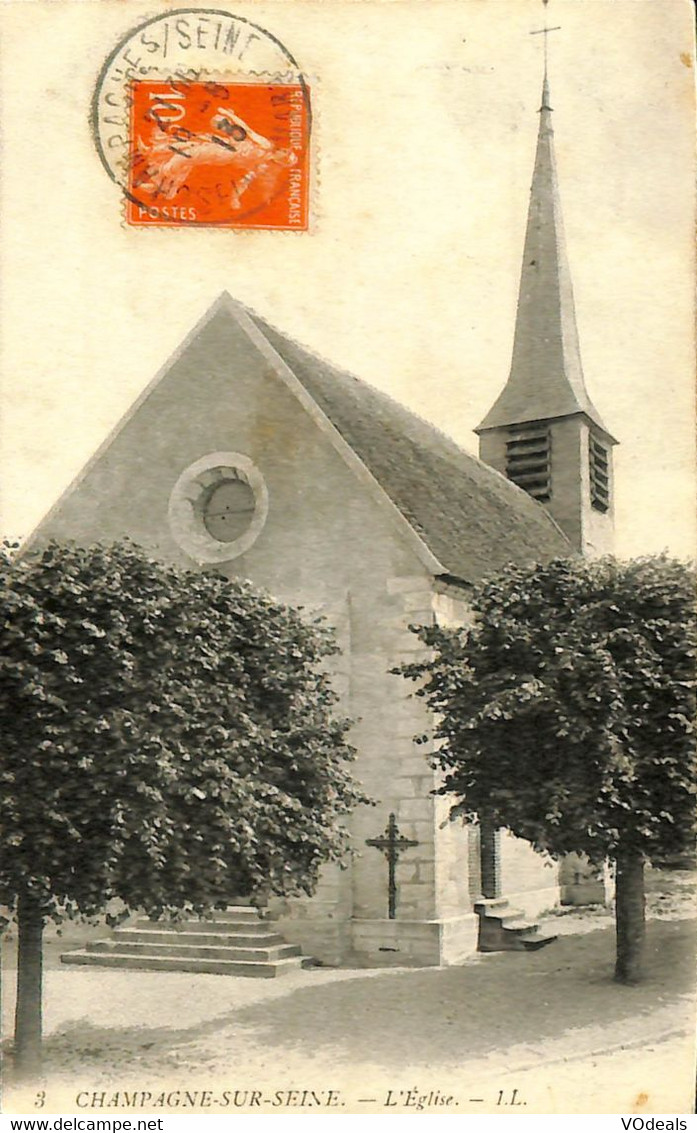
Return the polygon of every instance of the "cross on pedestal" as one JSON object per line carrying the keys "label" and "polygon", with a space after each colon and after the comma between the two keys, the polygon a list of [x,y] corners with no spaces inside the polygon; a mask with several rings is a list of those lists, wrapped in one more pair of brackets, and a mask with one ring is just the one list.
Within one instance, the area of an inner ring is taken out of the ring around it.
{"label": "cross on pedestal", "polygon": [[395,868],[400,853],[405,849],[419,845],[418,841],[412,840],[400,835],[394,813],[390,813],[385,833],[381,836],[365,840],[366,844],[383,851],[388,863],[388,919],[395,919],[396,909],[396,890]]}

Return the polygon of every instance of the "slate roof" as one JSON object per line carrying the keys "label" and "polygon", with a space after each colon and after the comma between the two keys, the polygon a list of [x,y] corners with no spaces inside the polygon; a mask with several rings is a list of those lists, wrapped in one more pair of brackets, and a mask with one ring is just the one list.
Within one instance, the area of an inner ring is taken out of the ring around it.
{"label": "slate roof", "polygon": [[569,542],[545,509],[520,488],[461,448],[450,438],[383,393],[316,356],[249,312],[260,330],[443,566],[446,573],[471,583],[511,562],[541,562],[573,553]]}

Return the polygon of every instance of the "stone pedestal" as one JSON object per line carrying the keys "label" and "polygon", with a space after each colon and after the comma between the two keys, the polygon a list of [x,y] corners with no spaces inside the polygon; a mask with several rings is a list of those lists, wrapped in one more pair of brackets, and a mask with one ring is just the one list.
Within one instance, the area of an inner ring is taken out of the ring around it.
{"label": "stone pedestal", "polygon": [[566,906],[597,904],[607,905],[611,902],[613,893],[613,881],[608,864],[598,865],[591,864],[583,854],[568,854],[560,863],[559,876],[561,903]]}
{"label": "stone pedestal", "polygon": [[361,967],[406,966],[443,966],[456,965],[477,951],[478,918],[474,913],[469,913],[439,920],[353,919],[351,923],[352,947],[352,962]]}

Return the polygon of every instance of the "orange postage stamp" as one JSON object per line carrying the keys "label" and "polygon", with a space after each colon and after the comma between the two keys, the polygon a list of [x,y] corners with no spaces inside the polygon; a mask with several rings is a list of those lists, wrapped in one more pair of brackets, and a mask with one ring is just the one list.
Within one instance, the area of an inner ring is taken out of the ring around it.
{"label": "orange postage stamp", "polygon": [[128,163],[127,220],[131,225],[163,227],[197,225],[247,229],[306,230],[308,225],[310,112],[308,87],[304,84],[174,80],[166,81],[140,80],[131,82],[130,149]]}

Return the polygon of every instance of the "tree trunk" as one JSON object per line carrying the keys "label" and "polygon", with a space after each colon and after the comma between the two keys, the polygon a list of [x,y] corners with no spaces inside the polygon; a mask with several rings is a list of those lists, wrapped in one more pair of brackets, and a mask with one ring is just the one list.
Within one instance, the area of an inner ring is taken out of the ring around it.
{"label": "tree trunk", "polygon": [[23,1079],[30,1079],[38,1075],[41,1069],[42,1005],[42,947],[43,915],[40,903],[34,896],[26,892],[20,895],[18,903],[18,946],[17,991],[15,1023],[15,1065],[18,1076]]}
{"label": "tree trunk", "polygon": [[616,860],[616,937],[617,941],[615,979],[622,983],[631,984],[639,982],[642,977],[642,972],[645,935],[644,861],[640,854],[619,851]]}

